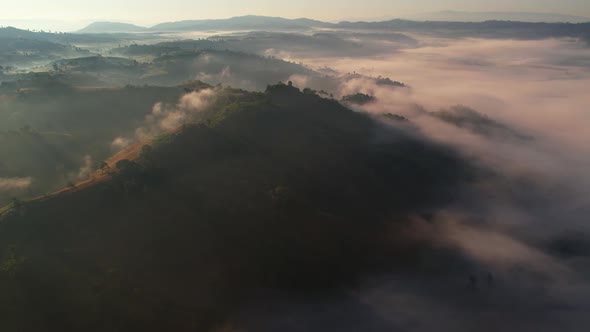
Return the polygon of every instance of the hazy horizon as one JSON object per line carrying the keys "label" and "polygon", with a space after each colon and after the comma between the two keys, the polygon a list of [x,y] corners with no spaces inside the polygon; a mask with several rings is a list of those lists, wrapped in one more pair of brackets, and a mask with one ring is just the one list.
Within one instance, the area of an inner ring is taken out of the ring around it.
{"label": "hazy horizon", "polygon": [[291,19],[300,18],[307,18],[331,22],[350,20],[381,20],[399,18],[433,19],[429,15],[439,12],[450,11],[467,14],[488,12],[501,13],[529,13],[590,18],[590,2],[581,0],[568,0],[557,2],[546,0],[535,1],[527,0],[490,2],[481,0],[453,0],[441,2],[432,0],[400,1],[369,0],[361,4],[348,1],[325,0],[320,2],[305,0],[288,4],[262,0],[249,1],[227,0],[211,4],[200,1],[170,0],[164,8],[155,0],[144,1],[132,0],[124,2],[109,0],[93,4],[64,0],[60,0],[49,3],[41,0],[33,0],[26,7],[14,2],[5,4],[3,12],[0,16],[0,25],[22,28],[67,31],[77,30],[95,21],[113,21],[148,26],[164,22],[204,19],[220,19],[248,15],[282,17]]}

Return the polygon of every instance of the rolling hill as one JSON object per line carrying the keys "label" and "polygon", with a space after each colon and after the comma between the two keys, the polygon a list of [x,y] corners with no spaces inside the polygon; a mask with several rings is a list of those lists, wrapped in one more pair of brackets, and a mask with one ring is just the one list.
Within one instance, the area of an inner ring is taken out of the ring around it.
{"label": "rolling hill", "polygon": [[65,57],[71,57],[88,55],[90,52],[65,44],[60,41],[60,36],[56,34],[32,32],[8,27],[10,28],[0,28],[0,65],[4,67],[11,66],[28,66],[45,63]]}
{"label": "rolling hill", "polygon": [[251,15],[222,19],[196,20],[192,20],[162,23],[149,28],[153,31],[192,31],[215,30],[267,30],[272,31],[297,30],[332,26],[332,24],[315,20],[307,19],[288,19],[277,17],[258,16]]}
{"label": "rolling hill", "polygon": [[28,78],[9,84],[3,84],[0,89],[0,116],[4,119],[0,123],[0,178],[31,177],[33,182],[27,191],[16,193],[0,191],[0,206],[14,197],[22,199],[33,196],[40,196],[80,179],[79,174],[89,157],[92,166],[109,157],[113,152],[113,140],[121,135],[132,135],[156,102],[175,102],[184,92],[184,86],[167,87],[83,88],[74,87],[63,82],[74,79],[69,76],[35,74]]}

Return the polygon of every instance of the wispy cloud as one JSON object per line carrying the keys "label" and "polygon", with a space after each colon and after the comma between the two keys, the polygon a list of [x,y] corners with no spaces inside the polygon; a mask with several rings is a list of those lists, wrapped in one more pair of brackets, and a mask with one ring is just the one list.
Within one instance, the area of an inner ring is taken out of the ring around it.
{"label": "wispy cloud", "polygon": [[16,177],[12,178],[0,178],[0,192],[15,191],[24,190],[30,187],[33,181],[32,177]]}

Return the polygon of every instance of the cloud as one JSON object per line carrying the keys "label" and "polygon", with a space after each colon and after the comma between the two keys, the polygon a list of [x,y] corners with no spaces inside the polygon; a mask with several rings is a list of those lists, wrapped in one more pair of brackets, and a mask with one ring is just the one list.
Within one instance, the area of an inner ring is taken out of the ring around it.
{"label": "cloud", "polygon": [[[478,166],[478,178],[455,193],[456,200],[444,208],[409,220],[403,232],[395,225],[391,241],[407,241],[428,248],[414,267],[399,267],[395,274],[375,277],[380,281],[366,285],[355,291],[355,306],[360,302],[372,310],[371,318],[359,317],[360,309],[351,313],[343,302],[332,305],[345,317],[335,324],[346,330],[362,319],[364,326],[376,331],[400,330],[407,331],[471,331],[522,330],[553,331],[557,329],[582,332],[589,322],[586,313],[590,305],[590,257],[587,253],[571,254],[555,251],[551,244],[564,239],[564,234],[579,234],[588,244],[590,203],[590,118],[589,105],[590,68],[584,59],[590,58],[590,49],[575,39],[551,39],[532,41],[468,39],[442,39],[413,35],[419,43],[410,48],[393,47],[389,53],[370,56],[299,58],[316,68],[331,68],[329,75],[338,83],[333,85],[338,96],[362,93],[376,96],[376,102],[356,107],[358,111],[374,114],[393,113],[405,116],[424,138],[451,147]],[[531,139],[513,141],[497,135],[486,135],[444,121],[428,113],[451,108],[456,105],[465,105]],[[284,312],[265,317],[270,322],[281,321],[287,326],[288,317],[297,317],[295,321],[321,322],[330,317],[330,313],[315,312],[290,304]],[[364,75],[389,77],[408,84],[410,88],[377,85],[375,80]],[[318,84],[316,77],[292,76],[291,80],[300,87]],[[481,284],[491,272],[498,287],[487,289]],[[478,275],[480,285],[477,290],[469,289],[469,274]],[[354,71],[363,75],[346,75]]]}
{"label": "cloud", "polygon": [[[329,66],[343,73],[354,71],[375,76],[382,75],[408,83],[412,88],[406,89],[378,85],[363,77],[341,81],[338,93],[344,95],[359,92],[374,95],[379,102],[363,106],[362,110],[372,113],[397,113],[410,118],[426,136],[457,148],[486,167],[509,176],[516,176],[543,183],[547,188],[565,186],[577,193],[577,205],[588,205],[590,182],[587,172],[590,167],[590,132],[587,128],[590,123],[590,114],[587,110],[590,100],[590,96],[586,91],[590,83],[590,68],[569,63],[564,66],[564,60],[590,56],[590,50],[574,40],[556,39],[532,41],[467,39],[456,40],[423,38],[423,46],[404,50],[391,56],[307,59],[318,67]],[[534,142],[516,143],[487,138],[443,122],[416,110],[436,111],[458,104],[466,105],[502,123],[507,124],[516,131],[535,138]]]}
{"label": "cloud", "polygon": [[94,172],[94,162],[92,157],[88,155],[86,155],[83,159],[83,164],[80,168],[78,174],[78,179],[83,180],[88,179]]}
{"label": "cloud", "polygon": [[482,266],[485,270],[506,275],[517,269],[521,269],[558,281],[574,277],[574,273],[568,266],[549,254],[507,233],[497,224],[474,222],[475,216],[463,215],[448,211],[440,211],[430,220],[425,220],[421,218],[414,218],[404,231],[404,235],[419,241],[431,242],[437,247],[443,247],[457,249],[476,264]]}
{"label": "cloud", "polygon": [[309,86],[310,82],[312,79],[310,76],[298,74],[293,74],[295,75],[290,76],[288,80],[292,82],[295,86],[304,88]]}
{"label": "cloud", "polygon": [[0,178],[0,192],[17,191],[21,191],[26,189],[30,187],[33,181],[32,177],[14,177],[12,178]]}
{"label": "cloud", "polygon": [[[135,139],[140,140],[148,139],[160,133],[174,129],[193,120],[195,115],[203,111],[212,103],[218,92],[216,89],[210,88],[191,92],[182,96],[176,105],[169,105],[161,103],[155,103],[150,114],[146,116],[145,125],[137,129],[135,133]],[[125,141],[119,142],[130,142],[130,138]]]}
{"label": "cloud", "polygon": [[120,150],[126,147],[132,143],[132,140],[124,137],[116,137],[111,144],[112,147],[117,150]]}

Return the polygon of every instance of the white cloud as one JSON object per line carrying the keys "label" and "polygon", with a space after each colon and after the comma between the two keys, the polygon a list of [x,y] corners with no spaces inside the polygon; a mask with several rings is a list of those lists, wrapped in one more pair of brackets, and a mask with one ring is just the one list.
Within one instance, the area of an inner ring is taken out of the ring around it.
{"label": "white cloud", "polygon": [[7,191],[17,191],[24,190],[30,187],[33,181],[32,177],[14,177],[12,178],[0,178],[0,192]]}

